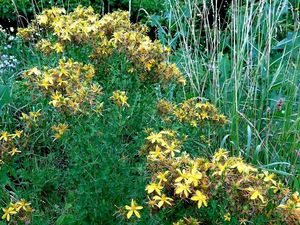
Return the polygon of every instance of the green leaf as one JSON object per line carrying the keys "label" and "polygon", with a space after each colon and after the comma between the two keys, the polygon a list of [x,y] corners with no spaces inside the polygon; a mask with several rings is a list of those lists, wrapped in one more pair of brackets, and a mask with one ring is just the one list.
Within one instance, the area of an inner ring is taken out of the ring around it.
{"label": "green leaf", "polygon": [[9,86],[7,85],[0,85],[0,108],[1,108],[6,104],[11,102],[11,90]]}

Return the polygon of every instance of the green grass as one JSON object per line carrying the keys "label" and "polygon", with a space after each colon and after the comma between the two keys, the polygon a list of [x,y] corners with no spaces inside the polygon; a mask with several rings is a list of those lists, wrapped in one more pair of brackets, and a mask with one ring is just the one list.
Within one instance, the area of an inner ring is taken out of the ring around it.
{"label": "green grass", "polygon": [[[300,72],[299,1],[274,1],[270,2],[262,1],[256,2],[235,0],[229,6],[227,23],[215,16],[215,20],[209,17],[209,12],[217,15],[218,10],[212,1],[190,0],[181,1],[169,1],[166,19],[166,29],[160,22],[154,21],[157,26],[163,42],[176,47],[176,58],[189,79],[195,94],[209,99],[228,115],[231,122],[223,143],[228,148],[236,155],[243,155],[248,161],[278,173],[288,175],[290,181],[295,188],[299,188],[299,157],[297,153],[300,146],[299,107],[300,95],[299,90]],[[283,105],[279,108],[275,106],[283,99]]]}

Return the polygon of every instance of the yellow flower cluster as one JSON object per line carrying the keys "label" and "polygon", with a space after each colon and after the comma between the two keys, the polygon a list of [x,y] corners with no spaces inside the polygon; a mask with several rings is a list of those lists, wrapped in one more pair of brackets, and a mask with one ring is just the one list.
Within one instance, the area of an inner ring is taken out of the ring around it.
{"label": "yellow flower cluster", "polygon": [[117,91],[114,91],[112,96],[109,98],[119,107],[129,107],[129,104],[127,103],[128,97],[126,95],[125,91],[115,90]]}
{"label": "yellow flower cluster", "polygon": [[16,219],[18,219],[28,223],[30,220],[30,215],[33,210],[28,202],[22,199],[21,200],[14,203],[10,203],[10,205],[6,208],[2,208],[3,213],[2,218],[2,219],[8,221],[6,222],[10,222],[12,219],[16,222],[17,222]]}
{"label": "yellow flower cluster", "polygon": [[31,24],[28,27],[24,28],[18,28],[18,31],[17,36],[21,37],[24,41],[29,41],[33,39],[34,38],[34,34],[38,31],[37,30],[34,25],[35,24]]}
{"label": "yellow flower cluster", "polygon": [[53,136],[54,138],[54,140],[60,139],[65,132],[67,131],[68,127],[68,125],[66,124],[57,124],[59,125],[54,125],[50,128],[55,132]]}
{"label": "yellow flower cluster", "polygon": [[[138,30],[128,31],[124,30],[115,32],[112,39],[110,40],[113,44],[118,52],[125,54],[132,64],[136,66],[131,68],[130,67],[129,72],[134,72],[135,68],[140,75],[141,80],[152,78],[151,79],[155,81],[159,81],[168,82],[174,80],[181,84],[185,84],[185,80],[181,73],[175,64],[171,64],[165,60],[169,56],[170,50],[169,48],[165,47],[158,41],[151,41],[149,37],[145,35],[142,29],[142,31]],[[151,71],[153,74],[152,76]]]}
{"label": "yellow flower cluster", "polygon": [[6,131],[2,131],[0,134],[0,167],[3,162],[3,161],[9,154],[11,157],[20,153],[22,152],[18,149],[17,145],[23,135],[24,130],[17,130],[13,133],[10,133]]}
{"label": "yellow flower cluster", "polygon": [[51,29],[54,35],[58,37],[59,41],[63,42],[67,41],[80,43],[81,42],[87,42],[98,33],[100,24],[98,15],[94,13],[93,7],[84,8],[81,6],[79,6],[72,12],[67,15],[64,9],[54,8],[54,7],[48,10],[44,10],[41,15],[37,16],[37,23],[44,28]]}
{"label": "yellow flower cluster", "polygon": [[42,13],[42,14],[37,16],[36,21],[33,22],[36,23],[42,26],[42,27],[46,27],[50,26],[55,22],[56,18],[58,18],[66,13],[65,9],[53,7],[50,9],[45,9]]}
{"label": "yellow flower cluster", "polygon": [[66,46],[74,43],[79,44],[90,42],[92,46],[92,51],[89,56],[98,63],[103,63],[103,58],[107,57],[114,53],[125,55],[130,63],[133,65],[128,71],[132,73],[135,71],[139,74],[141,79],[147,79],[157,81],[169,82],[174,80],[181,84],[185,84],[185,79],[175,64],[169,63],[168,58],[170,52],[169,48],[165,47],[158,41],[152,41],[147,35],[147,27],[139,24],[131,24],[129,17],[129,13],[124,11],[117,11],[106,15],[101,18],[95,13],[91,7],[85,8],[79,5],[74,11],[67,14],[64,9],[54,8],[45,10],[31,23],[30,28],[19,29],[17,34],[27,40],[33,31],[38,32],[40,28],[52,32],[56,39],[56,43],[51,43],[52,41],[43,39],[38,42],[36,47],[47,55],[54,51],[61,53]]}
{"label": "yellow flower cluster", "polygon": [[157,103],[157,110],[166,120],[170,120],[170,116],[175,117],[179,122],[183,122],[188,123],[192,126],[196,127],[201,126],[206,122],[211,122],[217,124],[222,125],[227,123],[227,119],[224,115],[219,113],[216,107],[208,102],[203,102],[196,98],[192,98],[176,105],[174,105],[166,100],[162,100]]}
{"label": "yellow flower cluster", "polygon": [[[251,219],[252,216],[263,214],[269,216],[272,223],[272,217],[278,212],[277,207],[281,201],[285,199],[290,193],[289,189],[285,188],[283,184],[275,179],[275,174],[265,171],[261,171],[246,163],[239,157],[230,157],[229,152],[224,149],[219,149],[210,160],[203,158],[192,158],[186,153],[179,154],[182,142],[177,140],[177,134],[173,131],[165,130],[158,133],[151,132],[146,139],[147,141],[142,151],[148,151],[148,166],[149,170],[152,175],[151,181],[146,187],[149,200],[148,205],[155,210],[165,207],[171,207],[177,203],[182,202],[189,203],[192,208],[194,204],[199,208],[208,206],[210,200],[222,201],[223,196],[229,199],[227,212],[224,216],[224,219],[229,220],[231,214],[238,216],[240,220]],[[290,200],[282,208],[293,208],[293,213],[299,212],[299,198],[298,194],[293,194]],[[267,204],[272,204],[275,208],[271,212],[267,210]]]}
{"label": "yellow flower cluster", "polygon": [[32,126],[36,124],[38,119],[41,115],[40,111],[36,111],[32,111],[27,114],[22,112],[20,117],[18,118],[25,123],[22,126],[24,129],[15,130],[13,133],[6,131],[0,131],[0,166],[4,163],[8,156],[12,157],[21,153],[21,149],[26,147],[29,139],[29,135],[30,129]]}
{"label": "yellow flower cluster", "polygon": [[57,53],[63,53],[63,51],[64,49],[62,44],[58,43],[53,44],[49,41],[45,39],[41,39],[36,45],[36,48],[40,51],[46,55],[48,55],[54,52],[55,51]]}
{"label": "yellow flower cluster", "polygon": [[41,113],[39,109],[38,111],[32,111],[27,114],[22,112],[21,115],[20,119],[25,122],[27,128],[28,127],[29,127],[37,123],[39,117],[41,117]]}
{"label": "yellow flower cluster", "polygon": [[291,224],[290,225],[294,224],[294,221],[300,221],[300,199],[299,192],[296,192],[292,194],[284,204],[279,205],[278,209],[283,210],[283,215],[288,215],[288,217],[286,219],[287,224]]}
{"label": "yellow flower cluster", "polygon": [[58,109],[65,111],[77,113],[80,112],[84,112],[85,106],[93,107],[97,108],[99,104],[98,98],[102,92],[102,88],[96,83],[91,81],[94,76],[95,72],[93,65],[78,63],[80,62],[73,62],[70,58],[68,61],[60,60],[58,68],[55,68],[40,70],[36,68],[33,68],[25,72],[24,76],[29,79],[29,82],[42,91],[46,96],[51,98],[49,104]]}

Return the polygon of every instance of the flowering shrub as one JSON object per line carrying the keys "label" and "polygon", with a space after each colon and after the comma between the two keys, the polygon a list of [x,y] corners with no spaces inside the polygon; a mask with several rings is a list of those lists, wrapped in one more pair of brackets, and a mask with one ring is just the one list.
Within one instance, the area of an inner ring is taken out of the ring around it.
{"label": "flowering shrub", "polygon": [[[125,219],[121,223],[134,219],[147,221],[144,217],[145,207],[136,200],[146,191],[151,216],[157,216],[157,224],[191,225],[200,224],[280,224],[284,223],[293,224],[299,220],[299,193],[290,191],[273,173],[253,167],[240,157],[230,156],[230,152],[224,149],[218,149],[212,157],[198,157],[199,150],[181,130],[190,136],[201,133],[200,140],[204,139],[206,125],[224,125],[229,121],[214,105],[197,98],[188,99],[178,104],[162,100],[156,105],[157,111],[162,115],[164,122],[155,117],[155,104],[159,95],[163,95],[159,85],[149,85],[148,81],[162,83],[164,87],[172,81],[184,85],[185,80],[178,67],[169,61],[170,49],[164,46],[158,41],[152,41],[147,35],[147,28],[143,25],[130,23],[128,12],[120,11],[114,12],[101,17],[90,7],[86,8],[80,6],[71,12],[55,7],[45,10],[33,20],[27,28],[19,29],[18,35],[23,38],[25,46],[35,53],[39,63],[26,64],[26,70],[16,84],[20,88],[24,86],[29,96],[34,98],[27,99],[18,109],[13,108],[0,136],[1,152],[1,160],[11,168],[0,172],[7,173],[1,194],[10,196],[11,190],[28,192],[26,198],[33,193],[35,213],[32,217],[36,224],[99,224],[111,224],[117,222],[111,218],[116,205],[125,203],[119,212]],[[2,220],[27,223],[32,210],[27,203],[22,206],[14,202],[4,204]],[[41,110],[24,113],[21,107],[28,104]],[[140,147],[145,128],[147,132],[146,142],[138,155],[136,149]],[[162,128],[162,124],[172,127],[158,132],[153,131]],[[181,94],[171,90],[169,94],[180,98]],[[185,129],[186,124],[201,129]],[[126,203],[124,197],[129,193],[131,200]],[[18,154],[22,155],[27,150],[26,157],[13,157]],[[9,202],[9,198],[0,196],[5,202]],[[39,121],[42,112],[46,117]],[[210,137],[218,132],[210,131]],[[135,184],[137,191],[131,191]],[[146,129],[150,124],[154,129]]]}
{"label": "flowering shrub", "polygon": [[[164,130],[157,133],[151,132],[146,139],[147,141],[142,152],[147,152],[148,170],[151,176],[151,180],[145,189],[148,195],[148,205],[153,213],[166,208],[175,208],[175,212],[182,210],[196,213],[192,216],[201,220],[199,221],[193,218],[180,220],[173,224],[190,224],[209,223],[214,222],[205,218],[197,217],[198,213],[191,208],[212,208],[209,210],[214,210],[214,203],[223,208],[218,213],[219,216],[216,221],[223,217],[223,223],[230,222],[233,218],[241,224],[255,220],[260,217],[266,217],[268,224],[281,223],[297,224],[299,220],[300,200],[298,192],[293,193],[279,181],[275,178],[275,174],[260,170],[247,163],[240,157],[230,157],[229,152],[224,149],[217,150],[211,160],[204,158],[191,157],[187,152],[180,153],[182,141],[177,140],[178,134],[170,130]],[[290,196],[288,200],[286,198]]]}
{"label": "flowering shrub", "polygon": [[181,122],[187,123],[194,127],[200,127],[209,122],[216,124],[223,125],[227,123],[227,119],[226,119],[225,115],[219,113],[216,107],[208,102],[202,102],[197,98],[192,98],[176,105],[174,105],[166,100],[162,100],[157,103],[157,110],[163,117],[167,121],[171,119],[170,116]]}
{"label": "flowering shrub", "polygon": [[31,24],[28,28],[20,28],[17,33],[25,40],[36,39],[41,28],[43,32],[51,32],[55,38],[48,40],[43,39],[39,40],[36,46],[40,50],[47,55],[54,51],[58,53],[62,53],[64,49],[75,44],[79,45],[91,43],[92,49],[89,57],[98,63],[103,64],[106,58],[114,53],[120,54],[124,54],[132,66],[127,70],[131,73],[136,71],[142,80],[147,79],[153,80],[156,82],[161,81],[166,83],[174,80],[181,84],[185,84],[185,80],[178,68],[167,60],[170,52],[169,48],[165,47],[158,41],[151,41],[146,33],[147,29],[144,25],[136,24],[131,24],[128,12],[120,11],[115,12],[105,15],[100,20],[99,15],[95,14],[91,7],[86,8],[79,6],[74,11],[67,14],[64,9],[57,8],[53,8],[45,10]]}

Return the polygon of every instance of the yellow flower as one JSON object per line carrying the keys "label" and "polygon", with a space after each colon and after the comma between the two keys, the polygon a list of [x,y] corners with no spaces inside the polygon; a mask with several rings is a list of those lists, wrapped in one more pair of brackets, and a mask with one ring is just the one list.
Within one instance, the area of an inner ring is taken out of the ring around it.
{"label": "yellow flower", "polygon": [[160,209],[163,205],[167,204],[171,206],[172,205],[171,201],[172,203],[173,199],[168,197],[164,194],[161,195],[163,196],[157,196],[157,195],[153,197],[154,200],[159,201],[157,204],[157,205]]}
{"label": "yellow flower", "polygon": [[148,205],[153,208],[154,207],[156,206],[156,201],[154,199],[150,199],[148,196],[149,202],[148,200]]}
{"label": "yellow flower", "polygon": [[29,116],[35,123],[37,120],[37,118],[41,116],[40,110],[36,111],[35,113],[35,111],[29,112]]}
{"label": "yellow flower", "polygon": [[29,76],[36,75],[37,76],[41,75],[41,71],[36,67],[35,67],[31,69],[26,72],[26,75]]}
{"label": "yellow flower", "polygon": [[164,187],[159,184],[153,183],[152,183],[148,185],[147,185],[145,190],[149,193],[147,194],[153,193],[154,191],[158,194],[161,195],[161,191],[163,188]]}
{"label": "yellow flower", "polygon": [[264,173],[264,182],[272,182],[275,186],[276,182],[275,180],[272,179],[276,176],[275,175],[274,173],[269,174],[269,172],[267,171],[262,172]]}
{"label": "yellow flower", "polygon": [[225,214],[224,217],[224,221],[229,221],[227,222],[231,221],[231,216],[229,212]]}
{"label": "yellow flower", "polygon": [[150,151],[149,153],[149,157],[153,160],[160,159],[158,160],[163,160],[165,156],[164,156],[163,152],[162,152],[160,147],[157,145],[155,147],[155,151]]}
{"label": "yellow flower", "polygon": [[22,138],[21,137],[21,136],[23,133],[23,131],[21,130],[15,130],[14,137]]}
{"label": "yellow flower", "polygon": [[68,125],[66,124],[57,124],[59,125],[55,125],[51,127],[52,130],[57,132],[61,134],[66,133],[64,132],[68,129]]}
{"label": "yellow flower", "polygon": [[208,112],[202,112],[200,113],[201,119],[208,119],[209,117],[207,113]]}
{"label": "yellow flower", "polygon": [[213,157],[213,161],[220,161],[221,159],[225,159],[225,161],[228,157],[228,151],[227,151],[224,149],[220,148],[214,155]]}
{"label": "yellow flower", "polygon": [[178,174],[179,172],[179,177],[175,179],[176,184],[177,182],[181,182],[182,180],[186,182],[188,181],[189,177],[189,172],[188,174],[184,168],[182,171],[182,173],[180,169],[177,169]]}
{"label": "yellow flower", "polygon": [[237,168],[238,172],[241,173],[249,174],[252,170],[252,172],[256,172],[257,170],[258,169],[251,167],[253,166],[248,165],[241,161],[238,162],[231,167],[232,168]]}
{"label": "yellow flower", "polygon": [[162,139],[162,135],[161,133],[157,133],[151,132],[151,133],[146,139],[150,141],[152,144],[155,143],[160,143]]}
{"label": "yellow flower", "polygon": [[53,48],[56,52],[57,53],[63,53],[63,46],[59,43],[55,43],[57,44],[54,44]]}
{"label": "yellow flower", "polygon": [[215,176],[215,175],[222,176],[222,174],[226,171],[227,167],[227,164],[226,163],[223,165],[219,163],[217,165],[219,171],[214,172],[212,175]]}
{"label": "yellow flower", "polygon": [[199,173],[197,169],[192,169],[191,173],[188,174],[188,181],[189,185],[190,183],[194,183],[193,184],[196,188],[198,185],[199,180],[202,178],[202,174],[200,172]]}
{"label": "yellow flower", "polygon": [[2,217],[3,220],[7,220],[9,222],[11,218],[11,216],[17,214],[17,212],[14,207],[9,207],[7,208],[2,208],[2,209],[4,213]]}
{"label": "yellow flower", "polygon": [[137,211],[143,209],[143,207],[142,206],[138,206],[135,201],[135,200],[132,199],[131,201],[131,205],[130,206],[126,205],[125,208],[127,210],[128,210],[127,217],[129,220],[134,213],[136,217],[139,218],[141,217],[139,212]]}
{"label": "yellow flower", "polygon": [[282,190],[283,190],[284,186],[284,184],[280,181],[277,183],[273,185],[275,186],[270,187],[273,189],[273,193],[276,193]]}
{"label": "yellow flower", "polygon": [[250,195],[250,199],[253,200],[257,199],[258,198],[260,199],[262,203],[265,203],[264,198],[259,190],[255,190],[254,188],[250,187],[245,190],[249,191]]}
{"label": "yellow flower", "polygon": [[41,14],[43,15],[38,15],[37,18],[38,24],[41,25],[46,25],[48,23],[48,19],[47,15]]}
{"label": "yellow flower", "polygon": [[54,91],[56,92],[52,94],[51,99],[52,99],[49,103],[49,104],[55,106],[53,107],[57,107],[60,102],[62,102],[63,98],[62,94],[57,91]]}
{"label": "yellow flower", "polygon": [[130,105],[127,102],[128,97],[127,97],[125,92],[123,91],[122,91],[117,90],[113,92],[113,94],[110,99],[112,99],[115,103],[117,105],[120,107],[122,106],[123,107],[127,107]]}
{"label": "yellow flower", "polygon": [[14,146],[10,152],[8,152],[11,156],[15,156],[13,155],[17,154],[22,152],[20,151],[15,147]]}
{"label": "yellow flower", "polygon": [[175,153],[179,153],[180,151],[178,148],[178,147],[177,143],[173,141],[170,145],[166,145],[165,147],[166,147],[165,153],[168,154],[170,154],[173,158],[175,155]]}
{"label": "yellow flower", "polygon": [[188,194],[191,193],[190,186],[188,184],[176,183],[175,185],[177,186],[176,189],[175,193],[181,195],[182,195],[182,193],[184,194],[186,198],[190,195]]}
{"label": "yellow flower", "polygon": [[8,141],[9,135],[9,133],[5,131],[4,131],[1,133],[0,140]]}
{"label": "yellow flower", "polygon": [[193,201],[197,201],[198,208],[201,208],[202,204],[207,207],[207,198],[203,193],[198,190],[197,190],[194,196],[192,196],[191,200]]}
{"label": "yellow flower", "polygon": [[30,207],[30,203],[29,203],[23,199],[21,199],[21,200],[15,203],[14,205],[17,211],[20,211],[18,210],[22,209],[26,212],[32,212],[32,208]]}
{"label": "yellow flower", "polygon": [[157,176],[158,180],[159,178],[159,183],[166,182],[168,181],[166,177],[169,173],[169,171],[164,171],[166,172],[160,172]]}
{"label": "yellow flower", "polygon": [[249,221],[248,220],[244,218],[241,218],[239,219],[240,225],[246,225],[247,222],[251,222]]}
{"label": "yellow flower", "polygon": [[50,128],[54,131],[56,131],[56,132],[53,137],[54,137],[55,140],[59,139],[65,132],[68,128],[68,125],[66,124],[57,124],[59,125],[55,125]]}

